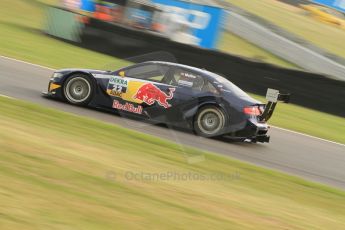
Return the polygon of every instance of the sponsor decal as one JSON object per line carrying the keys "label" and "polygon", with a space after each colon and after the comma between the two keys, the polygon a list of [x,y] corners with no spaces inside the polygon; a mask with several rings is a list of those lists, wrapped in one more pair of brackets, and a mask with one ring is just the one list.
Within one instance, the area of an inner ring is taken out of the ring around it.
{"label": "sponsor decal", "polygon": [[119,91],[113,89],[109,91],[109,94],[112,96],[118,97],[122,97],[122,93],[123,92]]}
{"label": "sponsor decal", "polygon": [[189,87],[193,87],[193,83],[189,81],[181,80],[179,80],[178,83],[178,85]]}
{"label": "sponsor decal", "polygon": [[268,88],[266,95],[266,99],[269,101],[273,102],[277,102],[279,95],[279,91],[277,90]]}
{"label": "sponsor decal", "polygon": [[194,73],[184,72],[180,72],[180,79],[178,81],[178,85],[188,87],[193,87],[195,81],[198,81],[198,79],[202,78],[198,75],[192,74]]}
{"label": "sponsor decal", "polygon": [[128,80],[124,78],[116,76],[112,76],[109,81],[108,87],[107,91],[109,95],[117,97],[121,97],[122,95],[122,94],[127,92],[128,84]]}
{"label": "sponsor decal", "polygon": [[165,108],[168,108],[172,106],[168,103],[168,100],[171,100],[173,97],[173,93],[174,95],[175,88],[169,88],[169,93],[167,94],[162,91],[156,86],[151,83],[146,83],[140,87],[136,93],[133,97],[133,99],[138,99],[144,102],[149,105],[151,105],[155,103],[156,102],[161,106]]}
{"label": "sponsor decal", "polygon": [[112,108],[116,109],[133,113],[138,114],[142,114],[143,108],[141,105],[138,105],[137,107],[131,103],[126,102],[125,104],[120,103],[118,100],[114,100],[113,103]]}
{"label": "sponsor decal", "polygon": [[194,79],[198,77],[194,75],[195,74],[183,72],[182,71],[181,76],[188,78],[191,78]]}

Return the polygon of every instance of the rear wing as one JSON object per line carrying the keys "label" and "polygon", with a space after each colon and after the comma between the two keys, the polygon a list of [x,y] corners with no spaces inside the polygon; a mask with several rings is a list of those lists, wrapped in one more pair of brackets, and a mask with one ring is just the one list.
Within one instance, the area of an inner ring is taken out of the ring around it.
{"label": "rear wing", "polygon": [[266,104],[264,112],[259,116],[259,120],[264,122],[268,121],[271,117],[275,109],[276,105],[279,101],[285,103],[289,103],[290,99],[290,93],[281,93],[277,90],[268,88],[266,95],[266,99],[268,100],[268,103]]}

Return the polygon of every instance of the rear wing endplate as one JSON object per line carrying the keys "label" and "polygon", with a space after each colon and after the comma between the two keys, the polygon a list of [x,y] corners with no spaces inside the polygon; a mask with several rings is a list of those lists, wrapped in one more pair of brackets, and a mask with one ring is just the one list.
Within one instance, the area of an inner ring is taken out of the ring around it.
{"label": "rear wing endplate", "polygon": [[268,103],[266,104],[264,112],[259,116],[259,120],[264,122],[268,121],[271,117],[275,109],[276,105],[279,101],[285,103],[289,103],[290,99],[290,93],[281,93],[277,90],[268,88],[266,95],[266,99],[268,100]]}

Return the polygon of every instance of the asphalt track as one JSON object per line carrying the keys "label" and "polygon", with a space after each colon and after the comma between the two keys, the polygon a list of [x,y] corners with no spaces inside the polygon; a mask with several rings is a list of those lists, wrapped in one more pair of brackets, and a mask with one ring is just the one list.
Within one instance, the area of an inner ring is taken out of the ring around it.
{"label": "asphalt track", "polygon": [[191,134],[152,125],[127,119],[111,114],[85,108],[77,107],[64,103],[46,99],[41,97],[41,91],[46,90],[49,77],[54,70],[6,58],[0,57],[0,94],[24,100],[63,111],[97,119],[110,123],[116,124],[124,127],[171,140],[179,144],[183,144],[225,155],[257,165],[281,171],[310,180],[340,188],[345,190],[345,145],[330,142],[320,139],[289,131],[276,128],[270,128],[271,140],[269,144],[235,143],[230,143],[227,141],[201,138]]}

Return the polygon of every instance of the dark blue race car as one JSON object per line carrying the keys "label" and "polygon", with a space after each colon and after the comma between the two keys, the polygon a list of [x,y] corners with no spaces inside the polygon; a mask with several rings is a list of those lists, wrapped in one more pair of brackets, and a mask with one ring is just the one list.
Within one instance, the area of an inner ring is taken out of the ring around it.
{"label": "dark blue race car", "polygon": [[114,71],[107,71],[80,69],[67,69],[55,71],[49,82],[48,91],[43,93],[45,96],[62,100],[81,106],[87,106],[120,113],[125,116],[132,116],[136,118],[146,119],[159,123],[163,123],[192,130],[197,134],[205,137],[228,136],[234,139],[256,142],[269,142],[267,121],[271,116],[278,100],[288,102],[288,95],[283,95],[275,90],[269,90],[267,96],[270,102],[266,105],[254,99],[228,80],[223,77],[208,71],[184,65],[167,62],[151,61],[133,65]]}

